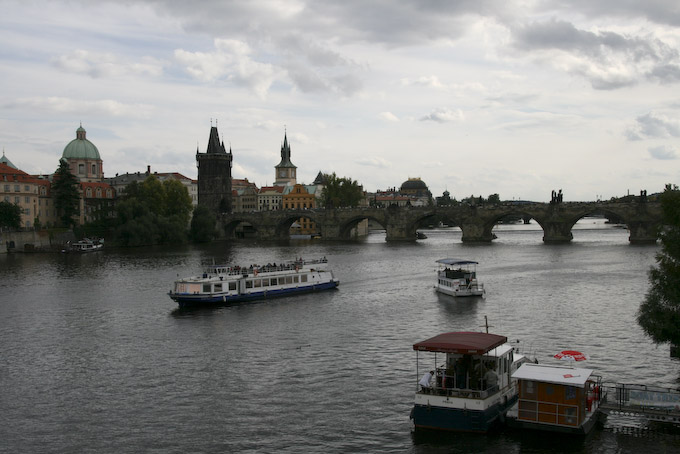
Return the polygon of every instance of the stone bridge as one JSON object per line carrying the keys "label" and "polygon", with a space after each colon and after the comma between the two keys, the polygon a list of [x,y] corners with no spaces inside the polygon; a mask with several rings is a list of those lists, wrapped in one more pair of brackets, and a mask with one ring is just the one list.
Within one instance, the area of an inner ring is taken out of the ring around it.
{"label": "stone bridge", "polygon": [[298,219],[304,217],[315,222],[323,240],[350,240],[352,230],[363,220],[367,219],[385,227],[387,241],[416,241],[416,228],[436,216],[449,225],[462,228],[462,242],[491,242],[493,238],[492,228],[505,216],[516,216],[533,219],[544,229],[543,241],[547,243],[563,243],[571,241],[573,237],[571,229],[578,220],[592,214],[603,214],[616,219],[628,227],[630,243],[654,243],[657,238],[657,231],[661,224],[662,215],[660,204],[654,201],[634,202],[575,202],[480,205],[476,206],[466,205],[435,207],[403,207],[391,206],[387,208],[367,207],[363,208],[288,210],[223,214],[219,221],[227,238],[236,238],[236,228],[243,223],[252,225],[253,237],[260,239],[289,239],[289,228]]}

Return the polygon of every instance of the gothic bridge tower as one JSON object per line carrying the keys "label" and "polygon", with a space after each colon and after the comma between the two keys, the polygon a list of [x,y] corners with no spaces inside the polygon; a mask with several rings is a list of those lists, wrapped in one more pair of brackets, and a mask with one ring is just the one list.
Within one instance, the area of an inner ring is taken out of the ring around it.
{"label": "gothic bridge tower", "polygon": [[232,212],[232,187],[231,182],[232,154],[231,150],[227,153],[223,142],[220,142],[217,126],[211,126],[210,135],[206,153],[200,153],[197,148],[196,156],[198,171],[198,205],[206,207],[216,214]]}
{"label": "gothic bridge tower", "polygon": [[284,141],[281,147],[281,160],[279,164],[275,166],[275,179],[274,186],[292,186],[296,184],[296,166],[291,161],[291,150],[287,140],[287,133],[284,133]]}

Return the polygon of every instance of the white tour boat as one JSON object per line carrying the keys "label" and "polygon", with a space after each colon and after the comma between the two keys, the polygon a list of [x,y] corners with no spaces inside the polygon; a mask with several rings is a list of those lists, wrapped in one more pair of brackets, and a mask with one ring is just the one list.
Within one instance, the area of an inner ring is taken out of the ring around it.
{"label": "white tour boat", "polygon": [[[417,375],[419,379],[411,416],[416,429],[429,429],[455,431],[486,432],[495,424],[503,421],[506,413],[517,401],[518,393],[516,382],[510,377],[520,365],[528,360],[525,356],[518,353],[508,344],[506,336],[477,332],[450,332],[441,334],[413,345],[413,349],[417,351]],[[427,365],[418,359],[422,352],[427,352]]]}
{"label": "white tour boat", "polygon": [[483,284],[478,282],[476,268],[478,262],[453,258],[446,258],[435,261],[439,264],[439,269],[437,272],[437,282],[435,286],[436,291],[444,294],[458,297],[477,296],[483,296],[485,292]]}
{"label": "white tour boat", "polygon": [[197,305],[222,304],[265,299],[336,288],[339,284],[339,280],[334,278],[332,271],[324,269],[328,261],[324,258],[319,260],[305,260],[299,259],[295,261],[261,266],[253,265],[247,267],[220,265],[212,265],[206,268],[203,275],[180,279],[174,282],[173,290],[169,291],[169,296],[178,303],[181,308]]}

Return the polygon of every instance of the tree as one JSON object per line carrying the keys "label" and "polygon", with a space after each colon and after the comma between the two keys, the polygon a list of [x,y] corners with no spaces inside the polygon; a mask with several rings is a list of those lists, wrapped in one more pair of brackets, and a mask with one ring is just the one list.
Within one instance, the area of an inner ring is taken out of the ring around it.
{"label": "tree", "polygon": [[150,175],[141,183],[134,182],[127,186],[120,202],[116,205],[117,223],[115,238],[121,245],[130,246],[161,244],[174,244],[186,242],[190,215],[192,206],[191,199],[185,186],[177,180],[166,180],[161,183],[155,175]]}
{"label": "tree", "polygon": [[195,242],[208,242],[213,240],[217,235],[215,226],[216,224],[216,218],[213,212],[204,206],[196,206],[193,212],[193,215],[191,220],[190,235],[191,239]]}
{"label": "tree", "polygon": [[670,342],[673,346],[680,346],[680,191],[677,186],[668,184],[660,197],[663,219],[663,227],[659,233],[662,247],[662,251],[656,256],[657,266],[650,269],[649,276],[650,288],[638,311],[637,320],[645,332],[656,343]]}
{"label": "tree", "polygon": [[16,229],[21,227],[21,216],[22,212],[20,206],[16,204],[13,204],[7,201],[2,201],[0,204],[0,227],[7,227]]}
{"label": "tree", "polygon": [[357,207],[363,198],[363,188],[357,181],[346,177],[339,178],[335,173],[329,174],[324,174],[325,185],[322,191],[321,198],[321,205],[328,208],[351,207]]}
{"label": "tree", "polygon": [[79,205],[80,205],[79,182],[76,176],[71,173],[66,160],[62,159],[53,177],[51,189],[54,200],[55,209],[60,219],[62,226],[66,227],[70,227],[77,223],[74,217],[80,214]]}

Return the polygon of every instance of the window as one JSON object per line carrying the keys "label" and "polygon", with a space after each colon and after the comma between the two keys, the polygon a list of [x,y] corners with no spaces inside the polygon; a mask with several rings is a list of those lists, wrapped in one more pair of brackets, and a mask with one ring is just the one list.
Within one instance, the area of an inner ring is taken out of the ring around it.
{"label": "window", "polygon": [[30,198],[29,196],[25,196],[25,203],[30,203]]}
{"label": "window", "polygon": [[84,164],[79,164],[78,167],[78,174],[84,175],[85,173],[85,168]]}
{"label": "window", "polygon": [[87,188],[86,192],[86,196],[89,198],[93,197],[92,196],[92,190],[91,188]]}
{"label": "window", "polygon": [[251,280],[247,280],[246,283],[246,288],[249,289],[253,288],[253,281]]}
{"label": "window", "polygon": [[222,283],[217,283],[215,284],[214,285],[214,292],[222,292]]}
{"label": "window", "polygon": [[303,282],[307,282],[307,278],[308,278],[307,274],[302,274],[300,277],[300,281]]}
{"label": "window", "polygon": [[201,290],[205,293],[210,293],[211,291],[211,284],[203,284],[203,290]]}
{"label": "window", "polygon": [[14,192],[20,192],[20,184],[19,186],[18,184],[14,186]]}
{"label": "window", "polygon": [[5,184],[4,187],[4,192],[10,192],[10,186],[9,184]]}
{"label": "window", "polygon": [[16,196],[15,197],[15,204],[19,204],[20,202],[20,197]]}
{"label": "window", "polygon": [[24,189],[26,193],[27,192],[30,192],[30,187],[29,185],[25,185]]}
{"label": "window", "polygon": [[229,285],[229,290],[232,291],[236,290],[236,282],[230,282]]}
{"label": "window", "polygon": [[94,175],[96,175],[96,165],[94,164],[92,164],[91,169],[91,173]]}
{"label": "window", "polygon": [[270,285],[275,286],[273,285],[277,285],[277,278],[271,278],[270,283]]}

